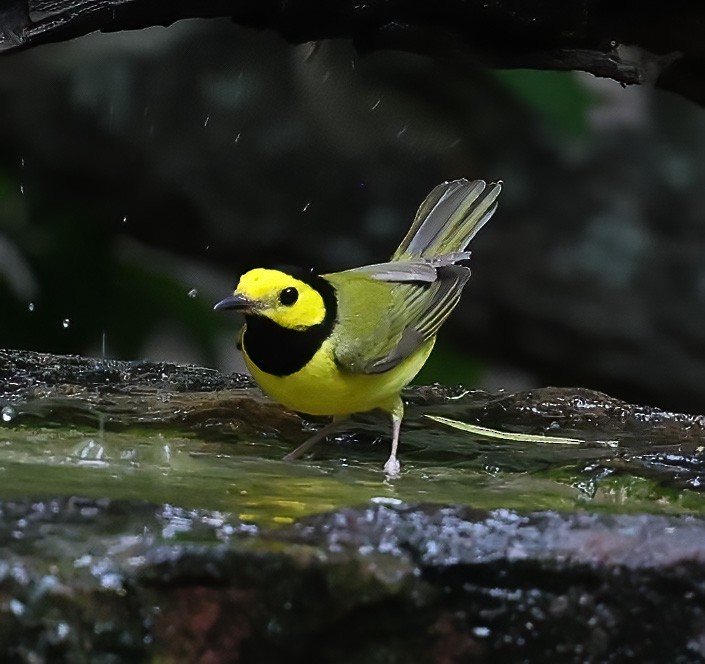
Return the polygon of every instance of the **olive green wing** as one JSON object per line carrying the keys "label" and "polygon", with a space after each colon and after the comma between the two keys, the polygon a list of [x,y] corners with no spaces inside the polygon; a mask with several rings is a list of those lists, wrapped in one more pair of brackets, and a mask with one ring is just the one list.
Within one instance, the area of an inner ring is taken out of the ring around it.
{"label": "olive green wing", "polygon": [[336,363],[344,370],[353,373],[380,373],[391,369],[410,356],[435,335],[459,300],[462,290],[470,275],[470,270],[464,266],[451,265],[435,268],[426,261],[379,264],[339,273],[324,275],[336,288],[338,296],[338,324],[335,329],[334,350]]}
{"label": "olive green wing", "polygon": [[468,181],[463,179],[441,184],[430,193],[420,207],[411,228],[389,262],[365,266],[344,272],[324,275],[336,288],[338,296],[338,323],[335,328],[334,350],[336,362],[344,370],[356,373],[376,373],[388,371],[410,356],[434,336],[458,302],[462,290],[470,275],[470,269],[454,263],[470,257],[465,247],[495,211],[502,184],[498,182],[487,184],[483,180]]}

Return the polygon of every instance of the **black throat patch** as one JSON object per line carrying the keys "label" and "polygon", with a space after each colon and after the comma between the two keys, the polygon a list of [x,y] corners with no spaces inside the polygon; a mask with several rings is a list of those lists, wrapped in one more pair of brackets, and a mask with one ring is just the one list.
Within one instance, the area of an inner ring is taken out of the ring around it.
{"label": "black throat patch", "polygon": [[277,376],[287,376],[300,370],[310,361],[326,339],[330,336],[337,317],[337,299],[334,287],[322,277],[308,273],[297,273],[291,275],[306,283],[317,291],[323,299],[325,310],[324,320],[319,324],[300,330],[285,328],[265,317],[251,315],[245,317],[246,328],[242,338],[243,348],[250,359],[261,371]]}

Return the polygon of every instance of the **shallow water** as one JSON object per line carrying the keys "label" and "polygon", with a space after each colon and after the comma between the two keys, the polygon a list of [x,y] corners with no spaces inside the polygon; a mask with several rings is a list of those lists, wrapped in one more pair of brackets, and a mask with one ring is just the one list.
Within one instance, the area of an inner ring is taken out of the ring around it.
{"label": "shallow water", "polygon": [[[0,498],[78,495],[89,497],[134,498],[188,508],[207,508],[231,512],[245,521],[265,525],[286,524],[303,515],[376,500],[465,504],[480,508],[507,507],[526,511],[592,509],[628,512],[683,513],[702,512],[705,498],[699,491],[700,453],[681,453],[678,445],[654,447],[641,441],[639,436],[622,434],[617,449],[589,444],[579,446],[491,440],[434,423],[413,410],[404,429],[401,449],[402,477],[387,479],[381,469],[388,452],[387,422],[371,414],[353,423],[350,429],[320,444],[310,457],[291,463],[280,459],[307,436],[307,426],[290,427],[282,434],[268,426],[260,433],[210,423],[208,427],[161,427],[151,419],[149,426],[106,426],[104,417],[96,416],[94,426],[86,422],[86,411],[76,410],[76,400],[68,400],[61,418],[61,400],[52,407],[52,419],[14,417],[0,426]],[[554,435],[581,436],[581,431],[559,432]],[[32,403],[25,403],[24,411],[33,412]],[[136,396],[135,408],[140,408],[140,395]]]}

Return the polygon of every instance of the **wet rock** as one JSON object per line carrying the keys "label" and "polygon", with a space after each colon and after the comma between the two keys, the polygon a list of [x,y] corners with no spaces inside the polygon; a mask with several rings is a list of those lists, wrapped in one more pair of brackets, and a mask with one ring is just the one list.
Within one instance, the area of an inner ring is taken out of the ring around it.
{"label": "wet rock", "polygon": [[0,649],[14,661],[73,661],[89,655],[92,661],[235,662],[407,662],[526,661],[701,661],[705,571],[705,521],[699,518],[541,513],[523,514],[507,510],[486,511],[452,507],[373,504],[305,518],[285,529],[259,530],[223,513],[130,502],[57,499],[0,503]]}
{"label": "wet rock", "polygon": [[0,407],[5,406],[8,419],[21,418],[65,423],[96,422],[99,417],[109,426],[117,428],[131,425],[164,427],[173,424],[196,430],[207,428],[216,420],[225,428],[236,428],[240,423],[260,431],[264,422],[277,425],[284,431],[290,430],[295,419],[270,401],[265,399],[249,377],[239,374],[227,376],[213,369],[145,361],[133,362],[53,355],[28,351],[0,351]]}
{"label": "wet rock", "polygon": [[124,390],[130,387],[136,387],[166,390],[177,392],[184,391],[199,392],[223,389],[234,389],[253,385],[252,381],[242,375],[224,376],[216,370],[192,366],[184,367],[170,363],[141,361],[131,362],[66,355],[55,355],[30,351],[12,350],[0,350],[0,397],[9,398],[16,394],[26,397],[31,396],[33,390],[39,391],[46,388],[65,388],[69,385],[103,392]]}
{"label": "wet rock", "polygon": [[[620,515],[405,504],[391,493],[384,499],[301,518],[280,529],[252,525],[257,496],[226,497],[227,511],[198,509],[166,504],[63,496],[0,501],[0,649],[10,661],[185,662],[360,662],[575,661],[701,661],[705,654],[705,520],[694,516]],[[258,431],[283,424],[291,435],[302,435],[303,421],[263,398],[246,378],[188,366],[107,361],[0,350],[0,403],[5,427],[29,431],[34,420],[66,427],[101,414],[107,429],[153,426],[204,433],[244,425]],[[704,467],[697,441],[702,435],[702,418],[631,405],[589,390],[548,388],[510,395],[429,386],[409,389],[408,439],[417,429],[436,430],[427,413],[516,432],[579,432],[583,438],[616,436],[620,448],[583,458],[584,475],[639,475],[697,490]],[[314,481],[310,475],[273,499],[293,499]],[[544,460],[552,451],[536,445],[520,452]],[[552,463],[575,463],[576,457],[562,453]],[[423,494],[433,497],[437,484],[428,481]],[[202,467],[187,480],[203,482]],[[466,434],[444,429],[450,437]]]}
{"label": "wet rock", "polygon": [[701,445],[705,426],[705,416],[671,412],[659,408],[632,404],[597,391],[581,388],[549,387],[514,393],[490,393],[477,390],[456,392],[440,387],[436,388],[419,388],[409,396],[414,402],[423,403],[426,394],[429,404],[435,406],[434,412],[441,413],[437,406],[446,401],[455,416],[464,421],[506,426],[533,432],[577,432],[589,440],[591,435],[604,439],[613,436],[628,435],[634,440],[638,437],[653,444],[671,444],[677,440],[680,445],[688,444],[691,450]]}
{"label": "wet rock", "polygon": [[[11,404],[17,412],[29,414],[53,409],[61,416],[61,407],[72,403],[75,409],[99,410],[125,424],[145,424],[145,404],[158,397],[170,404],[152,417],[154,422],[166,422],[158,418],[183,418],[185,412],[176,408],[173,400],[184,394],[192,398],[189,410],[195,414],[199,409],[212,408],[213,395],[238,396],[241,403],[255,401],[274,418],[281,408],[264,399],[252,380],[243,374],[224,375],[214,369],[185,365],[144,361],[134,362],[55,355],[30,351],[0,349],[0,404]],[[491,426],[512,426],[529,430],[598,431],[602,437],[624,433],[649,434],[654,442],[698,442],[705,431],[705,416],[675,413],[653,407],[634,405],[593,390],[550,387],[512,394],[434,385],[407,388],[405,397],[418,417],[432,407],[433,411]],[[137,397],[131,408],[120,397]],[[141,399],[143,410],[137,409]]]}
{"label": "wet rock", "polygon": [[[309,435],[310,423],[264,397],[248,377],[236,374],[227,376],[208,368],[152,362],[129,362],[54,355],[25,351],[0,350],[0,408],[3,424],[98,425],[107,430],[137,428],[173,428],[209,439],[235,434],[232,440],[275,433],[286,440],[302,441]],[[587,481],[627,473],[650,478],[674,487],[702,491],[705,485],[705,457],[702,442],[705,426],[704,416],[679,413],[627,403],[602,393],[581,388],[544,388],[511,394],[435,386],[412,386],[403,393],[408,403],[404,430],[433,431],[443,427],[425,416],[432,415],[509,432],[576,437],[587,447],[610,443],[601,455],[588,457],[577,470]],[[388,434],[386,421],[375,413],[358,417],[360,435],[353,433],[351,438],[369,441]],[[543,466],[550,462],[551,455],[538,451],[533,456],[544,459]],[[560,456],[555,463],[564,464],[569,457]]]}

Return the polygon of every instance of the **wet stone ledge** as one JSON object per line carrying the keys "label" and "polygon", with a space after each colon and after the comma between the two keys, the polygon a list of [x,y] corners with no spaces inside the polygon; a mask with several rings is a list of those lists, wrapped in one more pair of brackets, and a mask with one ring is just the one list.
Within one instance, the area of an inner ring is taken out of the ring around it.
{"label": "wet stone ledge", "polygon": [[[255,426],[266,416],[273,426],[292,427],[291,414],[264,398],[249,377],[239,374],[227,376],[210,368],[143,361],[133,362],[0,349],[0,407],[9,408],[12,416],[52,418],[56,421],[94,420],[99,412],[106,424],[116,426],[181,424],[195,428],[204,421],[222,420],[224,425],[239,418]],[[589,438],[592,431],[600,438],[623,434],[642,436],[651,446],[662,445],[692,452],[699,447],[705,433],[705,416],[670,412],[653,407],[630,404],[602,393],[582,388],[549,387],[516,393],[497,393],[433,385],[406,388],[404,395],[409,407],[405,421],[414,420],[429,425],[422,417],[428,412],[488,426],[509,426],[528,431],[546,431],[577,432]]]}
{"label": "wet stone ledge", "polygon": [[[0,349],[0,424],[10,427],[99,427],[107,431],[147,430],[188,435],[206,442],[228,440],[234,445],[243,440],[279,440],[292,447],[309,437],[312,423],[266,399],[248,377],[236,374],[227,376],[208,368],[142,361],[132,362]],[[432,385],[405,389],[404,454],[414,445],[414,434],[442,435],[454,441],[450,453],[461,459],[471,434],[450,429],[426,416],[442,417],[462,423],[520,434],[573,437],[582,442],[570,452],[559,452],[559,446],[525,448],[521,454],[526,464],[515,469],[528,472],[575,463],[574,474],[586,487],[606,477],[641,478],[671,492],[669,500],[678,501],[678,493],[685,489],[700,495],[705,488],[705,416],[671,412],[652,407],[626,403],[602,393],[581,388],[547,387],[518,393],[490,392]],[[343,448],[380,458],[373,448],[375,441],[389,436],[387,420],[377,414],[357,416]],[[492,459],[520,458],[506,445],[492,448]],[[332,453],[321,445],[314,453],[314,457]],[[289,448],[268,452],[280,458]]]}
{"label": "wet stone ledge", "polygon": [[[526,509],[475,509],[471,506],[425,505],[388,498],[346,506],[300,518],[280,528],[257,526],[237,509],[237,497],[228,496],[225,510],[189,509],[192,498],[182,487],[204,483],[203,466],[184,476],[174,499],[163,494],[167,483],[152,494],[150,502],[94,496],[145,497],[143,481],[137,493],[106,493],[106,485],[71,484],[63,495],[46,484],[50,467],[24,461],[7,466],[15,473],[30,465],[33,473],[19,492],[6,485],[0,503],[0,662],[140,662],[217,664],[223,662],[457,663],[495,661],[620,662],[699,662],[705,660],[705,522],[697,508],[704,477],[703,418],[630,404],[581,388],[545,388],[511,395],[433,386],[408,389],[405,454],[414,453],[414,435],[427,427],[437,444],[446,434],[427,414],[507,431],[580,436],[584,446],[483,447],[486,458],[530,458],[515,470],[519,478],[539,474],[547,463],[568,468],[559,487],[610,475],[648,481],[649,493],[666,486],[670,510],[691,510],[691,515],[619,514],[535,510],[543,504],[540,492]],[[144,362],[125,362],[0,350],[0,409],[6,431],[18,438],[39,428],[58,432],[100,419],[107,432],[137,429],[193,434],[190,451],[201,452],[213,435],[234,434],[227,444],[234,449],[253,432],[272,431],[292,441],[307,434],[303,420],[265,399],[248,379],[203,368]],[[387,434],[387,423],[369,418],[355,434],[355,455],[365,454],[365,442]],[[232,459],[222,473],[252,472],[252,454],[284,455],[274,443]],[[315,480],[314,471],[269,498],[276,501]],[[422,500],[445,502],[434,491],[443,485],[427,480]],[[462,452],[467,450],[466,433],[448,429]],[[253,484],[253,493],[274,482],[268,473]],[[486,475],[502,506],[509,497]],[[618,447],[590,447],[605,438],[616,438]],[[465,466],[450,476],[467,478],[476,466]],[[452,501],[478,504],[466,493],[456,493]],[[95,488],[93,498],[67,495]],[[37,460],[45,448],[29,441]],[[326,491],[338,488],[328,473]],[[652,501],[664,503],[662,490]]]}
{"label": "wet stone ledge", "polygon": [[232,520],[228,514],[136,502],[58,498],[0,503],[0,649],[6,662],[345,662],[423,662],[544,661],[589,662],[648,661],[695,662],[705,657],[705,520],[692,517],[562,515],[551,511],[523,515],[509,510],[484,511],[452,507],[373,504],[305,518],[284,529],[263,530]]}

